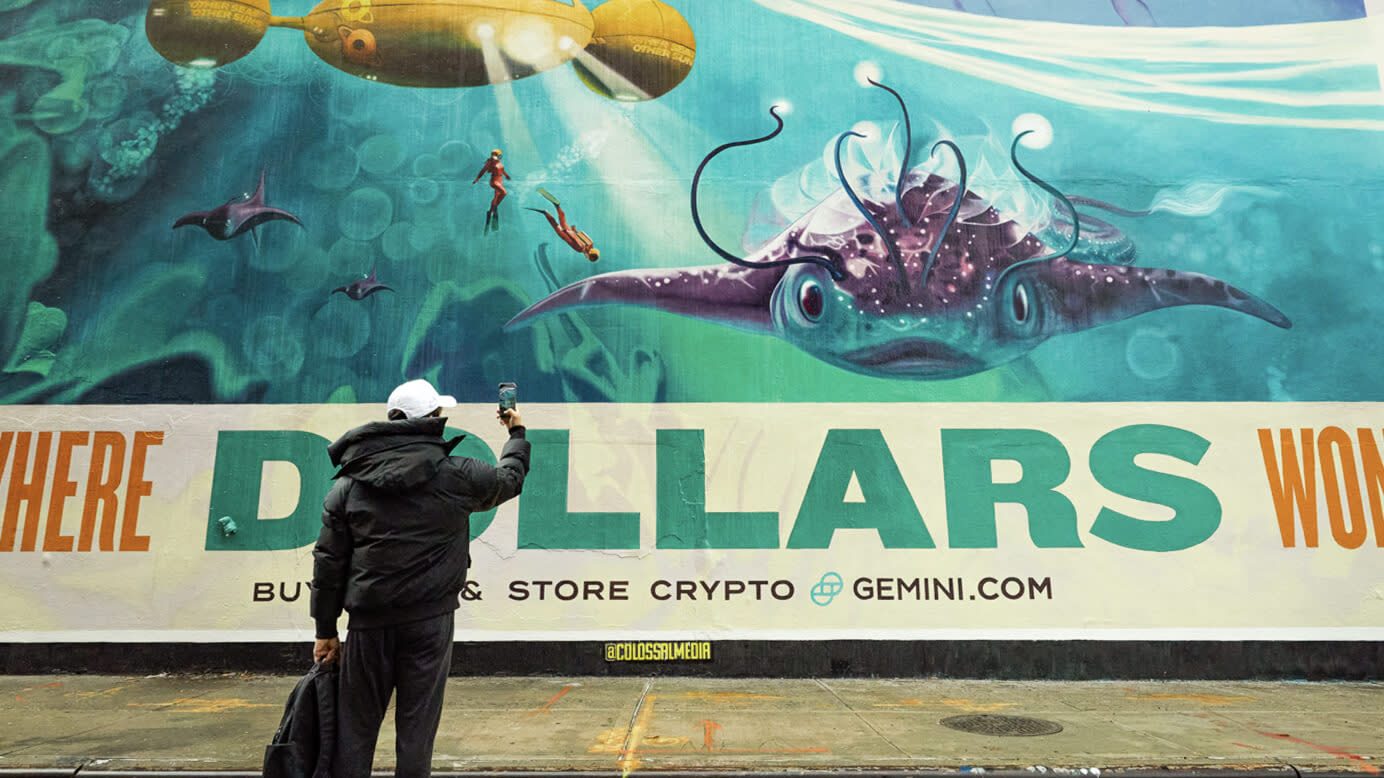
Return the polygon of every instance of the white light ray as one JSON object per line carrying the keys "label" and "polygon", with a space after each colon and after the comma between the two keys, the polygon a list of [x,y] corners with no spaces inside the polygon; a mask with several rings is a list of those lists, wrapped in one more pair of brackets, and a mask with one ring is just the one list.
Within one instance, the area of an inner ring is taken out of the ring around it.
{"label": "white light ray", "polygon": [[[1374,130],[1384,130],[1384,94],[1377,87],[1383,47],[1375,40],[1384,16],[1334,22],[1238,27],[1229,36],[1224,28],[1105,27],[987,17],[889,0],[855,0],[848,5],[828,0],[756,0],[766,8],[811,21],[879,47],[958,72],[1081,105],[1197,117],[1223,123]],[[1368,0],[1372,13],[1384,13],[1384,0]]]}

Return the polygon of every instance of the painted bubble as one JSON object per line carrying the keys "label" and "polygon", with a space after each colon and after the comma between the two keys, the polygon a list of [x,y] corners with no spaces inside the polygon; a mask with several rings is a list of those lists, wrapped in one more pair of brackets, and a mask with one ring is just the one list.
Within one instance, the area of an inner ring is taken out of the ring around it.
{"label": "painted bubble", "polygon": [[279,377],[291,377],[298,374],[304,362],[305,353],[302,341],[290,328],[281,316],[267,315],[254,320],[244,332],[242,344],[245,355],[260,372],[268,376]]}
{"label": "painted bubble", "polygon": [[410,182],[407,189],[409,197],[414,203],[425,204],[433,202],[438,196],[440,189],[438,182],[430,178],[418,178]]}
{"label": "painted bubble", "polygon": [[1140,378],[1147,380],[1154,380],[1171,376],[1179,371],[1181,364],[1181,349],[1164,331],[1150,328],[1140,328],[1131,335],[1126,345],[1126,361],[1131,371]]}
{"label": "painted bubble", "polygon": [[436,154],[427,153],[416,156],[412,164],[412,171],[415,176],[425,178],[429,178],[438,175],[441,164],[441,158]]}
{"label": "painted bubble", "polygon": [[413,249],[410,237],[413,227],[411,223],[404,221],[392,223],[381,238],[381,247],[386,257],[395,262],[404,262],[413,258]]}
{"label": "painted bubble", "polygon": [[353,356],[361,350],[369,340],[371,332],[370,313],[373,307],[388,303],[387,298],[380,296],[390,294],[383,292],[361,301],[353,301],[341,293],[334,294],[313,316],[309,326],[313,334],[313,345],[315,352],[327,357],[342,358]]}
{"label": "painted bubble", "polygon": [[462,280],[467,266],[457,250],[449,243],[443,242],[422,253],[418,260],[425,276],[431,283],[454,282]]}
{"label": "painted bubble", "polygon": [[376,175],[382,175],[394,171],[404,160],[404,148],[400,142],[395,136],[388,134],[379,134],[368,139],[360,145],[359,154],[361,168],[367,172]]}
{"label": "painted bubble", "polygon": [[97,138],[97,151],[100,161],[92,165],[88,172],[88,183],[93,196],[105,202],[121,202],[133,196],[143,185],[153,170],[151,156],[147,151],[152,145],[147,134],[139,132],[152,120],[151,114],[142,114],[112,123]]}
{"label": "painted bubble", "polygon": [[305,230],[290,222],[282,221],[267,223],[256,228],[260,244],[249,252],[248,264],[255,269],[272,273],[278,273],[293,267],[307,248],[309,243]]}
{"label": "painted bubble", "polygon": [[54,161],[66,172],[75,172],[83,170],[90,164],[96,153],[101,131],[95,127],[67,134],[53,140],[52,148]]}
{"label": "painted bubble", "polygon": [[[361,126],[369,123],[377,116],[373,108],[376,104],[372,91],[380,87],[362,80],[348,80],[334,79],[326,100],[325,113],[335,121],[354,126]],[[309,68],[314,71],[320,68]]]}
{"label": "painted bubble", "polygon": [[359,161],[356,151],[348,145],[322,141],[311,146],[298,156],[297,163],[301,176],[316,188],[323,191],[336,191],[346,188],[356,177],[359,170]]}
{"label": "painted bubble", "polygon": [[[443,144],[437,154],[440,164],[440,172],[449,175],[458,175],[473,164],[474,153],[472,147],[464,141],[454,140]],[[479,169],[480,165],[478,162],[475,166]]]}
{"label": "painted bubble", "polygon": [[[328,250],[326,259],[329,272],[335,276],[348,277],[354,274],[368,274],[370,268],[377,264],[376,249],[372,243],[340,237]],[[342,285],[334,282],[333,286]]]}
{"label": "painted bubble", "polygon": [[430,221],[421,221],[415,223],[409,237],[409,244],[418,252],[428,251],[439,239],[439,230]]}
{"label": "painted bubble", "polygon": [[311,240],[303,239],[297,245],[297,250],[293,256],[293,262],[284,274],[284,280],[296,292],[307,293],[328,286],[332,280],[328,257],[328,252]]}
{"label": "painted bubble", "polygon": [[338,212],[338,225],[343,235],[354,240],[370,240],[378,236],[386,230],[392,220],[393,210],[392,200],[385,192],[373,187],[363,187],[352,192],[341,202]]}
{"label": "painted bubble", "polygon": [[57,34],[46,43],[43,52],[44,59],[55,62],[70,58],[79,58],[83,53],[83,45],[82,36],[77,34],[67,35]]}
{"label": "painted bubble", "polygon": [[35,127],[50,135],[60,135],[75,130],[85,122],[90,113],[90,103],[82,94],[84,82],[79,78],[71,78],[39,97],[34,102],[31,116]]}
{"label": "painted bubble", "polygon": [[127,89],[123,80],[113,77],[107,77],[93,81],[88,88],[87,93],[90,109],[90,117],[100,119],[107,118],[117,113],[122,106],[127,95]]}

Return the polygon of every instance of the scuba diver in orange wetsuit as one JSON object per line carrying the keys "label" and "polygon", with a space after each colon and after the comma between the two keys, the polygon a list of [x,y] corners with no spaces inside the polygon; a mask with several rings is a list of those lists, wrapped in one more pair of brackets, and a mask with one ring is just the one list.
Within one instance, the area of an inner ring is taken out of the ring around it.
{"label": "scuba diver in orange wetsuit", "polygon": [[544,209],[530,208],[525,209],[540,213],[544,216],[560,238],[574,250],[583,255],[592,262],[599,260],[600,252],[594,246],[594,241],[584,232],[577,230],[574,225],[569,225],[558,200],[543,188],[539,187],[537,192],[555,205],[557,214],[557,220]]}
{"label": "scuba diver in orange wetsuit", "polygon": [[498,230],[498,205],[508,195],[502,180],[511,178],[505,170],[501,161],[502,153],[501,149],[494,149],[472,183],[478,182],[488,171],[490,175],[489,184],[495,193],[489,208],[486,213],[485,231],[489,232],[492,228]]}

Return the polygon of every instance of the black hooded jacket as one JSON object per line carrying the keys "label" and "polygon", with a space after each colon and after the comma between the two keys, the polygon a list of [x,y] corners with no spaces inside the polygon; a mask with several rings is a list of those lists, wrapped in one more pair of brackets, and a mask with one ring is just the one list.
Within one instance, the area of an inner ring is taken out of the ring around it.
{"label": "black hooded jacket", "polygon": [[333,463],[338,466],[337,480],[324,501],[323,526],[313,552],[314,566],[310,609],[319,639],[337,636],[336,621],[343,608],[349,613],[349,629],[366,629],[389,626],[440,615],[458,608],[469,560],[469,517],[472,512],[488,510],[519,494],[528,469],[530,448],[523,426],[511,429],[497,466],[449,453],[461,439],[443,440],[446,419],[434,417],[369,423],[348,432],[327,448]]}

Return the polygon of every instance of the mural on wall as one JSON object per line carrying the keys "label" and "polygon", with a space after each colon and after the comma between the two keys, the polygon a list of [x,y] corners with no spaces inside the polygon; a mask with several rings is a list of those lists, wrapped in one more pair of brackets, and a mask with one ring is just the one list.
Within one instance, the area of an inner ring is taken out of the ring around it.
{"label": "mural on wall", "polygon": [[1382,384],[1369,361],[1338,358],[1316,344],[1354,341],[1377,305],[1369,283],[1384,270],[1384,239],[1375,220],[1384,111],[1364,4],[1339,0],[1222,4],[1105,0],[1035,3],[782,0],[716,0],[679,8],[659,0],[425,2],[206,0],[102,3],[11,0],[3,44],[4,234],[12,256],[0,307],[0,403],[375,402],[403,378],[426,375],[467,401],[489,401],[499,380],[517,380],[527,401],[1192,400],[1369,400]]}
{"label": "mural on wall", "polygon": [[[1080,241],[1082,218],[1069,198],[1025,169],[1012,154],[1029,130],[1016,135],[1010,157],[1015,169],[1066,206],[1064,247],[1057,252],[967,188],[965,157],[953,142],[943,139],[933,148],[949,147],[960,171],[957,181],[911,173],[907,141],[890,199],[888,181],[870,187],[884,195],[863,201],[842,169],[841,150],[848,137],[867,137],[855,130],[842,134],[834,145],[834,162],[842,188],[753,255],[742,259],[709,239],[698,217],[696,185],[710,159],[729,147],[767,142],[783,131],[783,120],[770,110],[779,126],[764,138],[722,145],[705,158],[693,178],[692,215],[704,242],[733,265],[608,273],[572,284],[518,314],[511,325],[557,310],[599,305],[635,305],[704,318],[752,332],[775,334],[829,363],[871,376],[929,379],[969,375],[1016,359],[1050,337],[1118,321],[1149,311],[1183,305],[1214,305],[1247,313],[1286,329],[1292,325],[1280,311],[1242,290],[1200,274],[1109,264],[1136,253],[1118,230],[1089,216],[1087,226],[1098,226],[1097,241]],[[1071,261],[1079,249],[1094,261]]]}
{"label": "mural on wall", "polygon": [[1378,415],[1384,372],[1367,350],[1384,277],[1383,19],[1357,0],[660,0],[79,0],[0,0],[0,237],[8,250],[0,299],[1,610],[8,640],[299,640],[308,636],[302,593],[328,479],[327,441],[378,414],[392,386],[422,376],[462,401],[448,419],[465,455],[493,459],[504,431],[494,421],[497,382],[515,381],[530,424],[534,468],[522,498],[472,522],[474,570],[458,629],[505,640],[665,637],[1044,639],[1380,639],[1377,550],[1384,548]]}

